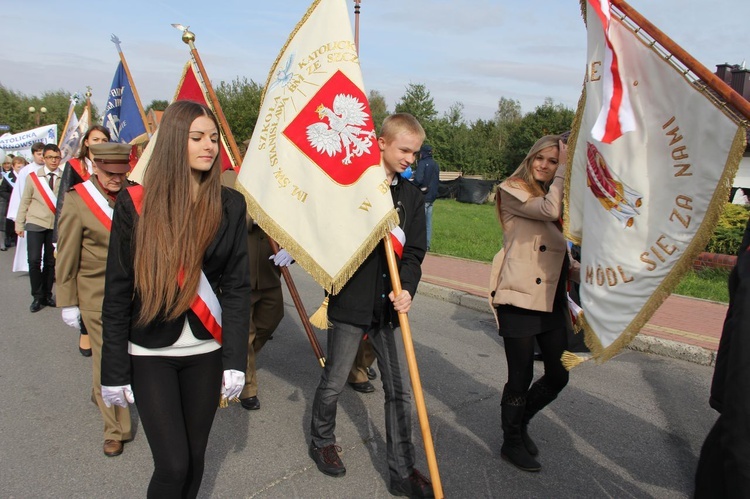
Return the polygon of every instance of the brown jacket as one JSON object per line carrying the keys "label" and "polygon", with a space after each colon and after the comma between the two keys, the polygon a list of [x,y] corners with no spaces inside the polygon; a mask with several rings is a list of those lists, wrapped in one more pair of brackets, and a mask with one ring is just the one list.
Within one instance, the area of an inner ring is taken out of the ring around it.
{"label": "brown jacket", "polygon": [[[97,312],[101,312],[104,295],[105,274],[110,232],[91,210],[75,190],[70,190],[65,196],[58,226],[59,231],[56,266],[56,299],[58,307],[77,306],[82,310]],[[92,183],[102,195],[105,195],[96,177],[92,176]],[[109,207],[114,208],[114,201],[107,197]]]}
{"label": "brown jacket", "polygon": [[[525,189],[511,185],[507,180],[500,185],[501,218],[503,223],[504,242],[503,249],[493,262],[492,275],[497,278],[491,282],[491,298],[493,304],[508,304],[531,310],[552,312],[555,293],[567,248],[566,242],[557,223],[562,211],[563,180],[564,170],[559,169],[548,193],[542,197],[533,197]],[[573,271],[577,273],[577,266]]]}
{"label": "brown jacket", "polygon": [[[50,209],[31,176],[36,175],[41,182],[48,183],[48,177],[46,177],[44,166],[34,172],[30,173],[25,183],[24,190],[21,197],[16,222],[16,230],[25,230],[25,225],[29,223],[49,229],[54,227],[55,212]],[[58,194],[62,170],[59,169],[54,172],[57,176],[54,191],[55,196]]]}

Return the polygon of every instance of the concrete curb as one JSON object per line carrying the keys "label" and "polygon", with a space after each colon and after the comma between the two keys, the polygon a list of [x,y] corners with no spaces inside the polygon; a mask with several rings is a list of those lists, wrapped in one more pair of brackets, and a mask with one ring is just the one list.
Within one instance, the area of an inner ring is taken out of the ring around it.
{"label": "concrete curb", "polygon": [[[715,366],[717,352],[700,347],[646,335],[640,334],[626,347],[632,350],[690,362],[706,366]],[[466,307],[473,310],[490,314],[491,312],[487,299],[464,292],[425,282],[420,282],[418,294],[427,296],[451,303]]]}

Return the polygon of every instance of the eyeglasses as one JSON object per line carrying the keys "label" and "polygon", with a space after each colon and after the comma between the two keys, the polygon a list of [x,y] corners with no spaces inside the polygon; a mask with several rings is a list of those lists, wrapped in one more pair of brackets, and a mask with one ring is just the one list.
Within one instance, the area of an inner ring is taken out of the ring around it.
{"label": "eyeglasses", "polygon": [[54,161],[59,161],[62,159],[61,156],[44,156],[44,159]]}

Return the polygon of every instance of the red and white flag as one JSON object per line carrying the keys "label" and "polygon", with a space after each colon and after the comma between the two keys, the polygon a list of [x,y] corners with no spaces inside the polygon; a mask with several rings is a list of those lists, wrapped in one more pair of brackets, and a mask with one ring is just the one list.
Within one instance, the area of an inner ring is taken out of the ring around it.
{"label": "red and white flag", "polygon": [[[610,15],[608,2],[591,2],[594,8],[587,8],[588,54],[584,93],[569,141],[570,170],[565,193],[565,233],[567,238],[581,246],[581,320],[589,347],[598,362],[609,359],[630,342],[676,285],[695,257],[705,246],[728,197],[732,179],[745,149],[745,130],[710,94],[676,66],[664,49],[656,46],[630,20],[622,21],[619,15]],[[610,109],[612,90],[606,76],[612,74],[610,60],[613,46],[617,51],[616,65],[621,88],[628,91],[633,124],[632,131],[610,142],[596,132],[603,108]],[[608,26],[601,27],[603,16]]]}
{"label": "red and white flag", "polygon": [[[619,40],[610,36],[611,16],[610,4],[609,0],[588,0],[599,20],[604,33],[604,62],[602,68],[603,99],[600,111],[591,132],[594,139],[607,143],[611,143],[625,133],[635,130],[635,119],[629,96],[629,90],[623,79],[619,67],[618,50]],[[589,29],[597,29],[596,27],[589,25]]]}
{"label": "red and white flag", "polygon": [[316,0],[297,26],[273,65],[266,84],[258,120],[237,180],[237,186],[246,196],[249,212],[261,227],[293,256],[295,260],[329,292],[337,293],[372,250],[398,223],[377,143],[345,0]]}
{"label": "red and white flag", "polygon": [[[173,102],[180,100],[190,100],[198,102],[205,105],[215,111],[208,96],[208,92],[205,86],[198,77],[193,60],[186,62],[174,96]],[[146,168],[155,144],[158,139],[158,127],[137,162],[134,166],[129,178],[135,182],[142,183]],[[236,167],[240,162],[240,158],[234,160],[225,135],[223,130],[220,130],[220,145],[219,152],[221,159],[222,171]]]}

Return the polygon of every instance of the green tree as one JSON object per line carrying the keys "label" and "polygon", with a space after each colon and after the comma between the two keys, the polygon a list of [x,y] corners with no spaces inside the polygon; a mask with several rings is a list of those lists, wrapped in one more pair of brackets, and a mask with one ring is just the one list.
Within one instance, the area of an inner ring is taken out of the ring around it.
{"label": "green tree", "polygon": [[388,110],[385,98],[383,94],[376,90],[371,90],[368,99],[373,120],[375,131],[379,134],[383,120],[390,114]]}
{"label": "green tree", "polygon": [[398,113],[402,112],[409,113],[416,117],[427,131],[433,120],[438,116],[433,99],[430,93],[424,84],[415,84],[411,83],[406,87],[406,91],[396,106],[394,111]]}
{"label": "green tree", "polygon": [[505,175],[511,174],[522,161],[533,144],[542,136],[552,134],[560,134],[566,131],[570,130],[574,116],[574,111],[561,104],[555,104],[552,98],[548,97],[545,101],[532,112],[528,113],[521,119],[507,125],[507,136],[502,146],[502,159],[505,169]]}
{"label": "green tree", "polygon": [[263,86],[251,80],[248,81],[246,77],[237,77],[229,83],[222,81],[215,88],[218,99],[227,120],[235,141],[240,145],[251,137],[259,115]]}
{"label": "green tree", "polygon": [[168,107],[169,103],[167,100],[152,100],[152,101],[146,108],[145,112],[147,113],[151,110],[158,111],[163,111]]}

